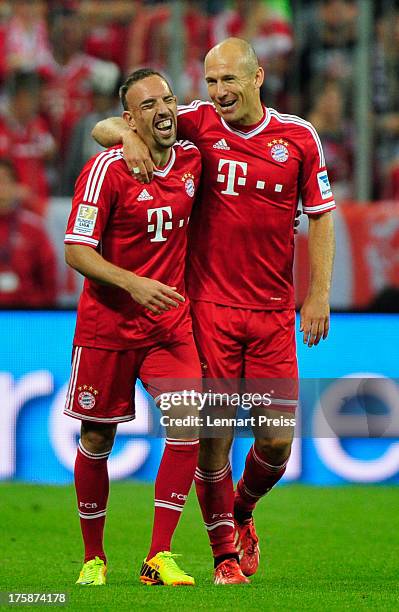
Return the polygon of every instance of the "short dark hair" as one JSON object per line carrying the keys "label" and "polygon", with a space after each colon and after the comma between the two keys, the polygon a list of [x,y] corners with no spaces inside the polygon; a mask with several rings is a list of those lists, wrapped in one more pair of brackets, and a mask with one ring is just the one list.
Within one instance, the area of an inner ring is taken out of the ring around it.
{"label": "short dark hair", "polygon": [[129,75],[119,90],[119,94],[124,110],[128,110],[128,106],[126,98],[127,93],[131,86],[135,83],[148,77],[153,76],[159,76],[167,85],[172,94],[173,93],[172,89],[167,79],[159,72],[150,68],[143,68],[136,70]]}

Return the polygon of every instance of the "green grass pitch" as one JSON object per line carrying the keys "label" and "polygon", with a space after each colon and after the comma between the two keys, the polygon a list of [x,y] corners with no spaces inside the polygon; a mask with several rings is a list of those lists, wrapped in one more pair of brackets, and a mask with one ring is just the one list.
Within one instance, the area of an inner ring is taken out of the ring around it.
{"label": "green grass pitch", "polygon": [[[213,587],[210,552],[193,490],[174,539],[174,552],[184,553],[180,564],[197,579],[196,588],[150,587],[138,584],[138,571],[148,548],[152,518],[152,486],[125,482],[112,484],[106,531],[106,548],[108,556],[108,583],[106,587],[86,588],[73,585],[81,566],[82,548],[73,488],[10,484],[0,484],[0,590],[22,592],[69,592],[69,604],[62,609],[78,611],[175,610],[241,611],[346,610],[399,610],[399,489],[394,487],[352,486],[333,488],[315,488],[298,485],[280,486],[261,503],[255,514],[261,545],[261,566],[251,585],[238,587]],[[19,609],[37,609],[45,606],[23,606]]]}

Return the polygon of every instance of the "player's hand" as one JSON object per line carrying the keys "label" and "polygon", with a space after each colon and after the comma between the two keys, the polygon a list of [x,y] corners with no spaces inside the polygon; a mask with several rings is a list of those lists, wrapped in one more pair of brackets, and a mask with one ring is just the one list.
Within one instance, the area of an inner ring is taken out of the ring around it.
{"label": "player's hand", "polygon": [[160,282],[146,277],[133,276],[128,288],[129,293],[135,301],[155,314],[160,314],[165,311],[168,311],[172,308],[177,308],[179,304],[185,301],[185,298],[176,291],[176,287],[171,287]]}
{"label": "player's hand", "polygon": [[298,234],[299,232],[298,227],[299,229],[300,221],[300,217],[302,213],[303,212],[299,209],[297,209],[294,222],[294,234]]}
{"label": "player's hand", "polygon": [[123,153],[124,159],[133,177],[141,183],[149,183],[153,178],[154,165],[148,148],[138,135],[132,130],[126,130],[123,134],[122,140],[123,142]]}
{"label": "player's hand", "polygon": [[328,334],[329,329],[330,309],[328,299],[315,295],[316,296],[308,295],[304,302],[300,312],[300,331],[303,332],[303,342],[310,347],[319,343],[321,339],[326,339]]}

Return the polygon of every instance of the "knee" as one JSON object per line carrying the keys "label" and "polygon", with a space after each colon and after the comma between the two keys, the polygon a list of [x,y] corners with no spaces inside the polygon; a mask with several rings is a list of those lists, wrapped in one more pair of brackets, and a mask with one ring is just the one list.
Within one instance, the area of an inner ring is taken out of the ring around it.
{"label": "knee", "polygon": [[289,458],[291,450],[292,443],[292,439],[275,438],[277,439],[260,439],[256,440],[255,445],[257,450],[265,456],[269,460],[271,464],[275,465],[279,465],[285,462]]}
{"label": "knee", "polygon": [[98,426],[92,423],[88,424],[87,423],[82,423],[81,434],[81,440],[85,449],[93,453],[104,453],[112,450],[112,448],[116,432],[116,426]]}
{"label": "knee", "polygon": [[222,438],[216,438],[212,439],[200,439],[199,467],[203,469],[212,471],[221,469],[225,466],[229,459],[229,454],[232,442],[232,439]]}

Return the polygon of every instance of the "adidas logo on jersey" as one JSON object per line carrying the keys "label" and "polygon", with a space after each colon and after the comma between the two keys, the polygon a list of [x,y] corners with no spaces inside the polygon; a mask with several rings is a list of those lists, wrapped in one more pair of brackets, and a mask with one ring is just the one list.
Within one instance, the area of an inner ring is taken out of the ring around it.
{"label": "adidas logo on jersey", "polygon": [[213,148],[217,149],[226,150],[230,150],[230,148],[227,143],[225,139],[223,138],[215,143],[213,146]]}
{"label": "adidas logo on jersey", "polygon": [[152,200],[153,198],[154,197],[150,195],[146,189],[143,189],[141,193],[139,195],[137,199],[139,201]]}

